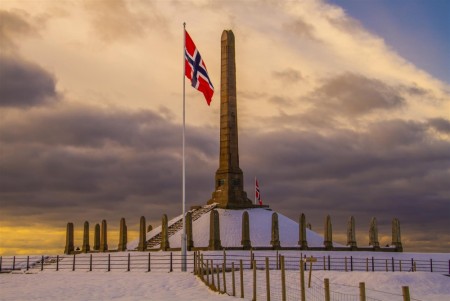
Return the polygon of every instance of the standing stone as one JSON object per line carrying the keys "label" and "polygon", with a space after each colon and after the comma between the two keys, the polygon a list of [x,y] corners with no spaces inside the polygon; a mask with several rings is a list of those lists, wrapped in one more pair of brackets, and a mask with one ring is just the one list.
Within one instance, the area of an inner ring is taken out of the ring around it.
{"label": "standing stone", "polygon": [[153,229],[152,225],[148,225],[147,230],[147,232],[149,232],[153,230]]}
{"label": "standing stone", "polygon": [[89,225],[88,221],[85,221],[84,224],[83,238],[82,251],[84,253],[86,253],[90,251],[89,236]]}
{"label": "standing stone", "polygon": [[221,245],[220,234],[219,213],[216,210],[212,210],[210,213],[210,237],[208,249],[211,250],[218,250],[222,249]]}
{"label": "standing stone", "polygon": [[373,217],[370,223],[369,234],[369,244],[371,247],[372,245],[374,249],[378,249],[379,247],[378,234],[377,221],[375,217]]}
{"label": "standing stone", "polygon": [[353,250],[357,248],[356,238],[355,229],[355,220],[353,216],[351,216],[348,222],[347,227],[347,246],[348,246]]}
{"label": "standing stone", "polygon": [[94,234],[94,245],[93,249],[97,251],[100,249],[100,225],[98,224],[95,225]]}
{"label": "standing stone", "polygon": [[302,250],[304,250],[308,249],[308,246],[306,232],[306,220],[305,215],[303,212],[300,216],[299,221],[299,239],[298,243],[300,246]]}
{"label": "standing stone", "polygon": [[163,214],[162,218],[162,222],[161,241],[161,250],[166,251],[170,248],[169,240],[168,235],[168,218],[166,214]]}
{"label": "standing stone", "polygon": [[275,211],[272,215],[272,220],[271,239],[271,244],[273,249],[278,249],[282,246],[280,245],[279,228],[278,215]]}
{"label": "standing stone", "polygon": [[99,250],[100,252],[104,252],[108,250],[107,237],[107,224],[106,220],[102,220],[101,226],[100,237],[100,246]]}
{"label": "standing stone", "polygon": [[330,215],[327,215],[326,220],[325,218],[324,235],[324,246],[326,250],[332,250],[333,246],[332,235],[332,227]]}
{"label": "standing stone", "polygon": [[66,234],[66,243],[65,247],[64,254],[70,254],[74,252],[74,227],[73,223],[69,223],[71,222],[67,223]]}
{"label": "standing stone", "polygon": [[120,222],[119,237],[118,251],[126,251],[127,249],[127,228],[125,220],[125,218],[121,218]]}
{"label": "standing stone", "polygon": [[253,207],[251,200],[248,199],[246,193],[243,189],[243,173],[239,166],[238,135],[237,105],[236,94],[236,75],[235,52],[235,39],[232,30],[224,30],[221,39],[221,84],[220,125],[220,152],[219,167],[215,176],[215,190],[207,204],[218,203],[219,208],[249,208]]}
{"label": "standing stone", "polygon": [[247,211],[244,211],[242,215],[242,237],[241,244],[244,250],[248,250],[251,249],[250,233],[249,222],[249,215]]}
{"label": "standing stone", "polygon": [[186,241],[187,251],[191,251],[191,250],[194,246],[193,237],[192,218],[192,214],[189,210],[186,214],[186,222],[185,226],[186,232]]}
{"label": "standing stone", "polygon": [[400,223],[398,219],[396,218],[395,217],[392,221],[392,245],[395,246],[397,251],[402,252],[403,250],[401,240],[401,236]]}
{"label": "standing stone", "polygon": [[310,230],[312,230],[312,226],[311,223],[307,223],[306,227]]}
{"label": "standing stone", "polygon": [[139,241],[138,247],[138,251],[145,251],[147,250],[146,233],[146,220],[144,216],[141,216],[140,221]]}

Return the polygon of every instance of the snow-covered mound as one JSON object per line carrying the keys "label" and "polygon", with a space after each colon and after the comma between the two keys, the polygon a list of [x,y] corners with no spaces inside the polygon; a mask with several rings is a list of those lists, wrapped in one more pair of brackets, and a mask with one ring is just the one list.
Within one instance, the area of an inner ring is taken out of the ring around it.
{"label": "snow-covered mound", "polygon": [[[271,235],[271,223],[273,211],[262,208],[253,208],[255,209],[236,210],[218,209],[220,225],[220,236],[222,247],[241,247],[242,231],[242,215],[244,211],[248,211],[250,224],[250,236],[252,247],[270,247]],[[280,242],[282,247],[298,247],[299,235],[299,224],[278,212]],[[209,242],[210,214],[208,213],[203,215],[197,220],[193,222],[193,239],[195,247],[207,247]],[[306,231],[308,247],[323,247],[324,237],[308,229]],[[179,248],[181,245],[181,230],[169,237],[170,248]],[[147,240],[161,232],[161,226],[159,226],[147,233]],[[132,249],[136,248],[138,244],[138,239],[128,243],[128,249]],[[169,221],[169,226],[181,218],[181,215]],[[334,246],[343,246],[334,242]],[[154,247],[159,248],[159,245]]]}

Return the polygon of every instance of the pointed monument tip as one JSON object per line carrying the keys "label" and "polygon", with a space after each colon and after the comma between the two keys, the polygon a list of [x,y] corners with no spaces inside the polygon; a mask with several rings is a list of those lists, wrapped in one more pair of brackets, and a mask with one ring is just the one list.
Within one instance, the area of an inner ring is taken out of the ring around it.
{"label": "pointed monument tip", "polygon": [[223,30],[222,36],[221,39],[223,41],[234,41],[234,35],[232,31],[233,30]]}

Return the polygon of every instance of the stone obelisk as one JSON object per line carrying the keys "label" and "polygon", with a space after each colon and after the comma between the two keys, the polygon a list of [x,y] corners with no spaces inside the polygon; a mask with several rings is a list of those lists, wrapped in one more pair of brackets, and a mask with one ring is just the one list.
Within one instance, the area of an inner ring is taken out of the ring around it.
{"label": "stone obelisk", "polygon": [[236,209],[253,207],[252,202],[247,198],[247,194],[243,189],[243,173],[239,166],[238,135],[237,109],[236,94],[236,75],[235,52],[235,41],[233,32],[230,30],[224,30],[221,39],[221,84],[220,123],[220,149],[219,168],[216,173],[215,178],[215,190],[207,204],[217,203],[220,208]]}

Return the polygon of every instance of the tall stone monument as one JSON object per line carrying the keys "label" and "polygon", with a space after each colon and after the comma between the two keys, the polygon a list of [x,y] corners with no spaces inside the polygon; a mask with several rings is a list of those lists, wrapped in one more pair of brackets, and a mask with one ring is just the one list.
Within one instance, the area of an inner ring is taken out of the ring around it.
{"label": "tall stone monument", "polygon": [[223,208],[234,209],[249,208],[253,207],[251,200],[248,199],[246,193],[243,189],[243,173],[239,166],[238,133],[236,87],[235,41],[232,30],[224,30],[221,37],[221,91],[220,95],[221,99],[220,108],[220,152],[219,167],[215,176],[215,190],[207,204],[218,203],[218,207]]}

